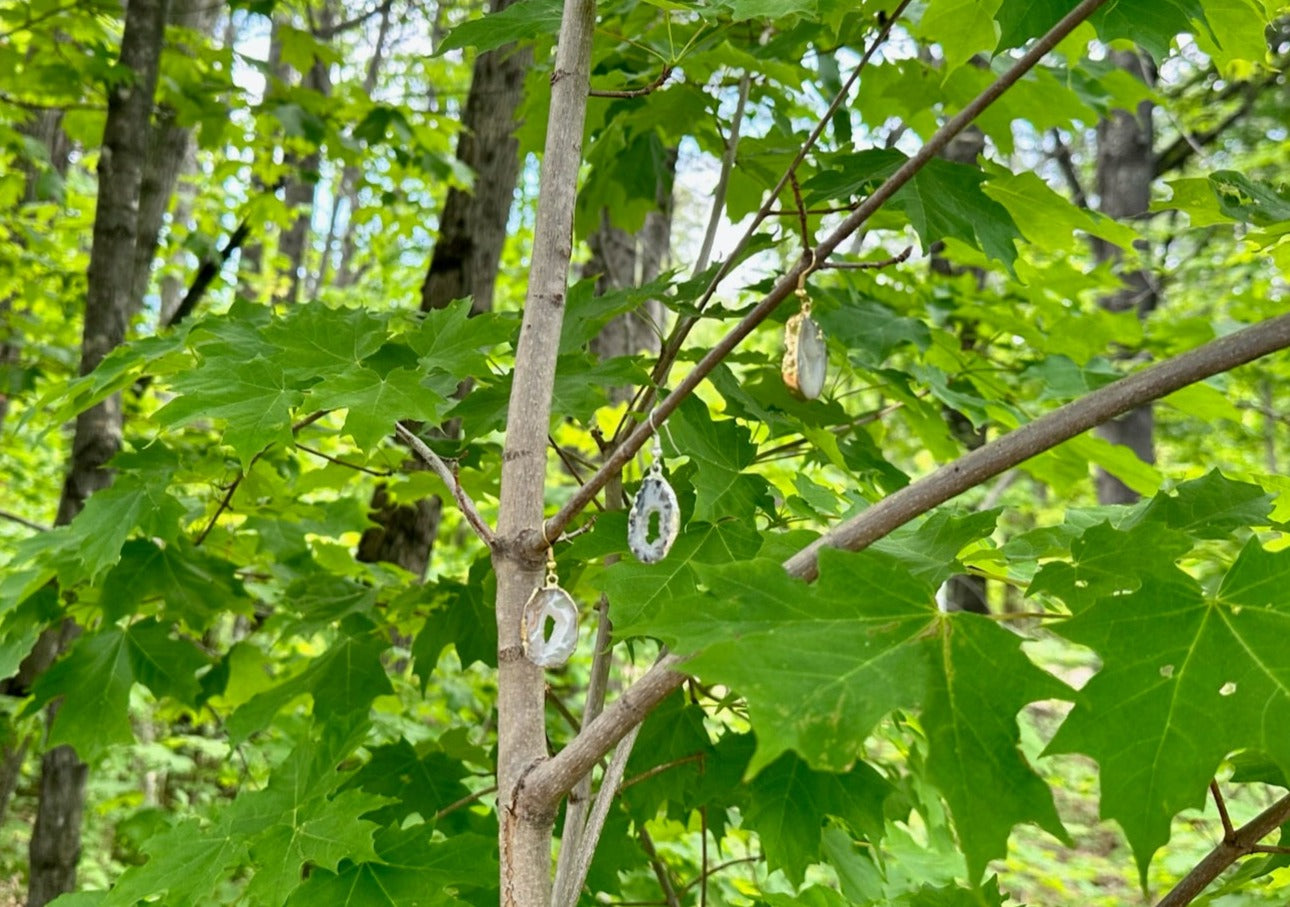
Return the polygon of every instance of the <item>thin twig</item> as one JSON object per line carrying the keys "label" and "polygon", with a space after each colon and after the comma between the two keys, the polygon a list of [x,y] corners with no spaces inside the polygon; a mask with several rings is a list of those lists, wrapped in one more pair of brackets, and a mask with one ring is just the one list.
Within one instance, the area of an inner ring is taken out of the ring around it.
{"label": "thin twig", "polygon": [[52,528],[29,520],[23,517],[8,511],[0,510],[0,519],[4,519],[18,524],[37,532],[46,532]]}
{"label": "thin twig", "polygon": [[670,907],[681,907],[680,901],[675,890],[669,869],[659,856],[652,840],[646,828],[642,825],[639,829],[638,834],[642,848],[649,860],[658,881],[666,903]]}
{"label": "thin twig", "polygon": [[673,66],[665,65],[658,77],[647,85],[637,89],[618,90],[590,88],[588,93],[589,97],[614,98],[626,99],[642,97],[650,94],[662,87],[673,72]]}
{"label": "thin twig", "polygon": [[436,822],[451,813],[475,802],[483,797],[495,792],[498,787],[494,784],[461,798],[436,812],[433,817],[433,821]]}
{"label": "thin twig", "polygon": [[1241,857],[1254,853],[1267,852],[1259,842],[1269,834],[1290,819],[1290,795],[1281,798],[1245,825],[1235,831],[1221,842],[1205,857],[1158,903],[1157,907],[1182,907],[1189,904],[1225,870]]}
{"label": "thin twig", "polygon": [[676,767],[693,762],[703,762],[704,754],[700,752],[696,753],[654,766],[644,772],[625,780],[620,789],[626,789],[636,784],[641,783]]}
{"label": "thin twig", "polygon": [[[552,436],[548,435],[548,442],[572,477],[580,484],[585,481],[576,464],[569,454],[562,446],[558,444]],[[599,499],[593,498],[592,503],[597,509],[603,512],[605,508]],[[573,537],[567,533],[567,537]]]}
{"label": "thin twig", "polygon": [[638,723],[620,741],[603,776],[584,830],[579,842],[570,874],[565,881],[563,889],[553,891],[551,904],[555,907],[573,907],[585,882],[590,865],[611,806],[619,790],[628,760],[641,727]]}
{"label": "thin twig", "polygon": [[[772,290],[719,341],[704,356],[668,396],[654,407],[651,419],[644,421],[617,446],[601,468],[588,482],[574,493],[556,515],[546,521],[544,537],[536,547],[545,548],[547,540],[558,537],[563,529],[646,442],[657,428],[732,351],[747,336],[793,292],[800,276],[811,268],[812,260],[803,260],[783,275]],[[1107,0],[1083,0],[1040,39],[1002,75],[939,129],[917,153],[908,159],[846,218],[832,233],[817,245],[813,259],[825,259],[917,174],[959,133],[1032,68],[1071,31]],[[659,379],[665,376],[656,371],[651,386],[661,386]],[[667,353],[666,347],[659,359],[661,365]]]}
{"label": "thin twig", "polygon": [[707,878],[732,866],[753,862],[760,862],[763,858],[762,854],[732,859],[715,865],[705,871],[700,875],[683,886],[683,891],[687,891],[696,886],[703,883]]}
{"label": "thin twig", "polygon": [[912,246],[908,246],[901,253],[879,261],[850,262],[846,261],[826,261],[816,266],[820,269],[856,270],[875,270],[890,267],[908,260],[912,252]]}
{"label": "thin twig", "polygon": [[1071,191],[1074,202],[1079,207],[1085,209],[1089,208],[1089,202],[1076,168],[1069,148],[1061,136],[1060,131],[1054,128],[1051,132],[1055,145],[1054,157]]}
{"label": "thin twig", "polygon": [[795,202],[799,220],[800,239],[804,255],[810,255],[812,251],[811,239],[806,210],[801,191],[800,183],[794,172],[790,176],[790,184]]}
{"label": "thin twig", "polygon": [[389,470],[379,470],[345,461],[297,442],[295,446],[305,452],[337,465],[378,477],[388,477],[394,474]]}
{"label": "thin twig", "polygon": [[[879,47],[886,41],[892,29],[912,0],[901,0],[881,27],[844,84],[840,88],[808,137],[769,193],[734,247],[697,301],[695,306],[701,314],[720,284],[734,268],[744,250],[778,200],[783,190],[823,133],[835,112],[840,108]],[[650,380],[618,425],[614,437],[618,438],[627,425],[632,412],[641,413],[650,407],[653,399],[653,387],[662,387],[688,335],[698,320],[694,315],[679,319],[661,350]],[[700,255],[701,267],[696,267],[695,274],[707,267],[705,254]],[[706,238],[703,252],[710,252],[711,244]],[[714,223],[709,222],[709,235],[715,235]],[[714,216],[720,211],[714,206]]]}
{"label": "thin twig", "polygon": [[1216,779],[1210,782],[1210,788],[1224,831],[1224,841],[1231,840],[1236,832],[1228,812],[1224,797]]}
{"label": "thin twig", "polygon": [[555,693],[548,685],[544,692],[546,702],[554,708],[566,722],[575,733],[580,729],[581,724],[576,716]]}
{"label": "thin twig", "polygon": [[435,452],[401,422],[395,425],[396,433],[413,451],[425,463],[444,481],[463,515],[477,535],[488,547],[492,548],[495,542],[494,534],[480,514],[474,502],[461,485],[457,476]]}
{"label": "thin twig", "polygon": [[707,901],[707,881],[709,877],[708,866],[708,818],[706,805],[699,808],[701,823],[701,863],[700,888],[700,907],[706,907]]}
{"label": "thin twig", "polygon": [[1264,845],[1260,844],[1249,847],[1250,853],[1259,853],[1273,855],[1285,855],[1290,854],[1290,847],[1275,845]]}

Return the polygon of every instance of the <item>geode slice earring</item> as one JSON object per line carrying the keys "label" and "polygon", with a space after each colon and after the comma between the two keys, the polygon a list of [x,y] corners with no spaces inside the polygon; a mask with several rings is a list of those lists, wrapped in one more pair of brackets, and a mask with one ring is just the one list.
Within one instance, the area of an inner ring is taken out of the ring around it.
{"label": "geode slice earring", "polygon": [[[547,571],[544,583],[534,590],[523,611],[521,631],[524,655],[535,665],[545,668],[560,667],[566,663],[576,648],[578,634],[577,621],[577,606],[569,594],[559,586],[553,553],[548,548]],[[548,620],[552,626],[548,635],[547,629]]]}
{"label": "geode slice earring", "polygon": [[814,264],[812,260],[812,266],[805,268],[799,276],[795,294],[800,300],[800,311],[788,319],[785,328],[785,343],[782,371],[783,380],[790,391],[803,399],[810,400],[818,398],[824,387],[828,358],[826,342],[821,330],[811,317],[811,301],[805,287],[805,281]]}
{"label": "geode slice earring", "polygon": [[[651,450],[653,461],[636,494],[628,518],[628,541],[630,550],[639,561],[648,564],[656,563],[667,555],[679,532],[680,518],[678,501],[674,491],[664,476],[662,464],[663,457],[661,443],[656,429],[653,438]],[[656,535],[651,539],[655,518],[657,518]]]}

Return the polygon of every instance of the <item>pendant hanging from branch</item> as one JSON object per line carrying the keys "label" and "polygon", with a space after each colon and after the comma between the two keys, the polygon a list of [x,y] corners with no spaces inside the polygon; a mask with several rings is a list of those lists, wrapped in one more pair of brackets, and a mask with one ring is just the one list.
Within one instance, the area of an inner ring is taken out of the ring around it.
{"label": "pendant hanging from branch", "polygon": [[785,328],[784,353],[782,368],[783,379],[790,392],[809,401],[818,398],[823,389],[826,377],[828,357],[826,341],[822,331],[811,317],[811,301],[805,287],[805,281],[811,267],[801,273],[795,295],[800,299],[800,311],[788,319]]}
{"label": "pendant hanging from branch", "polygon": [[[656,431],[653,440],[652,451],[653,461],[635,496],[628,518],[628,541],[630,550],[639,561],[648,564],[657,563],[667,555],[679,532],[680,522],[679,504],[675,493],[663,474],[661,444]],[[657,535],[651,540],[650,535],[657,516]]]}
{"label": "pendant hanging from branch", "polygon": [[[547,573],[543,584],[534,590],[523,611],[521,633],[525,656],[538,667],[551,668],[563,666],[575,650],[578,638],[577,607],[571,596],[559,586],[553,554],[548,550]],[[547,629],[548,620],[552,626],[548,635]]]}

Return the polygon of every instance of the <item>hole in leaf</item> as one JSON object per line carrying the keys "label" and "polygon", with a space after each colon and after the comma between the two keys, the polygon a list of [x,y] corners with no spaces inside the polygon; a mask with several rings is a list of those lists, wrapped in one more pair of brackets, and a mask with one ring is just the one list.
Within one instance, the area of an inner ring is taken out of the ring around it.
{"label": "hole in leaf", "polygon": [[1160,675],[1165,678],[1171,678],[1174,672],[1174,667],[1171,663],[1160,667]]}
{"label": "hole in leaf", "polygon": [[1228,681],[1220,688],[1219,693],[1222,696],[1230,696],[1236,691],[1237,687],[1235,682]]}

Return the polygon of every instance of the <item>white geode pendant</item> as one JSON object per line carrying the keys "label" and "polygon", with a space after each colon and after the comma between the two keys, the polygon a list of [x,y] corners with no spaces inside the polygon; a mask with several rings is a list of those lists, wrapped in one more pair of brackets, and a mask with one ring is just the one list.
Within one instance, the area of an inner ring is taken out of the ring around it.
{"label": "white geode pendant", "polygon": [[[663,476],[657,459],[637,490],[628,518],[628,538],[629,548],[638,560],[647,564],[657,563],[667,555],[678,534],[680,522],[679,505],[675,492]],[[654,515],[657,515],[657,536],[651,541],[649,537]]]}
{"label": "white geode pendant", "polygon": [[823,390],[827,370],[828,354],[824,335],[816,323],[805,312],[799,312],[788,319],[785,329],[785,348],[782,366],[783,380],[791,392],[807,400],[817,399]]}
{"label": "white geode pendant", "polygon": [[[578,614],[575,602],[561,587],[549,584],[537,588],[526,604],[522,620],[522,633],[524,654],[535,665],[545,668],[560,667],[568,661],[576,647],[578,636],[577,620]],[[552,624],[548,635],[547,629],[548,620]]]}

